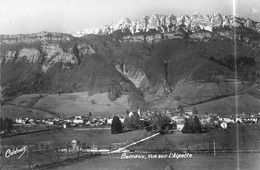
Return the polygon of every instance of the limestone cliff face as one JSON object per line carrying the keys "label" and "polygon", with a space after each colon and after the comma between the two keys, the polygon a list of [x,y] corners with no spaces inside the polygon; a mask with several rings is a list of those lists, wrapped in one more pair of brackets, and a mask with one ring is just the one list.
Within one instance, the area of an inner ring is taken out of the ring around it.
{"label": "limestone cliff face", "polygon": [[213,28],[224,27],[244,27],[252,29],[260,33],[260,23],[247,18],[236,17],[231,15],[222,15],[218,13],[210,15],[195,14],[190,16],[188,15],[177,16],[171,15],[160,15],[155,13],[150,16],[145,16],[140,19],[133,21],[127,18],[113,24],[106,26],[102,28],[95,28],[87,29],[78,32],[73,35],[76,37],[78,37],[89,34],[100,34],[102,35],[111,34],[117,31],[128,32],[132,34],[136,34],[142,32],[148,32],[152,30],[155,30],[161,33],[170,32],[176,32],[178,27],[182,27],[187,33],[189,31],[194,32],[200,29],[206,30],[212,32]]}
{"label": "limestone cliff face", "polygon": [[42,46],[42,50],[45,55],[44,57],[44,61],[42,65],[42,70],[45,72],[53,65],[57,63],[64,63],[77,64],[78,62],[78,61],[77,57],[73,53],[71,48],[68,49],[68,52],[66,52],[57,45],[53,44],[47,44]]}
{"label": "limestone cliff face", "polygon": [[72,48],[68,49],[69,51],[70,52],[66,52],[61,48],[60,48],[58,44],[47,44],[47,43],[41,45],[41,49],[36,49],[32,47],[30,48],[22,48],[18,50],[16,49],[11,49],[6,51],[1,54],[4,57],[1,57],[1,63],[4,64],[15,61],[16,63],[21,62],[25,62],[35,64],[38,62],[41,62],[41,69],[44,73],[45,72],[53,65],[57,63],[64,63],[77,64],[78,60],[74,53],[72,52]]}
{"label": "limestone cliff face", "polygon": [[25,43],[23,42],[29,43],[49,41],[57,41],[55,42],[64,41],[70,41],[74,39],[74,37],[68,34],[58,33],[54,33],[44,32],[44,31],[39,33],[33,34],[28,34],[10,35],[0,35],[0,45],[3,44],[7,44],[5,43],[12,44],[21,42]]}
{"label": "limestone cliff face", "polygon": [[0,42],[2,45],[3,50],[0,51],[1,58],[0,59],[0,63],[4,64],[10,62],[8,63],[15,61],[16,63],[20,61],[20,62],[24,61],[28,63],[36,64],[40,62],[40,67],[42,71],[46,73],[49,68],[57,63],[63,63],[63,67],[67,64],[77,65],[80,61],[79,55],[83,56],[84,55],[89,55],[96,54],[92,47],[88,44],[77,44],[74,40],[75,38],[70,35],[59,33],[54,33],[40,32],[42,33],[23,35],[0,35]]}
{"label": "limestone cliff face", "polygon": [[[118,22],[105,26],[101,28],[97,28],[85,29],[72,35],[76,37],[79,37],[90,34],[107,35],[117,35],[122,41],[127,42],[139,42],[156,43],[164,40],[177,39],[186,39],[188,38],[193,41],[202,41],[206,42],[210,39],[217,39],[221,40],[225,39],[230,40],[237,39],[241,39],[251,48],[255,48],[260,41],[259,38],[255,38],[254,33],[260,33],[260,23],[252,20],[248,18],[244,18],[238,17],[231,15],[222,15],[218,13],[210,15],[202,14],[184,15],[180,16],[168,15],[162,15],[154,13],[152,16],[143,16],[142,18],[135,20],[131,20],[127,18],[123,19]],[[253,35],[249,36],[245,35],[245,28],[251,31]]]}

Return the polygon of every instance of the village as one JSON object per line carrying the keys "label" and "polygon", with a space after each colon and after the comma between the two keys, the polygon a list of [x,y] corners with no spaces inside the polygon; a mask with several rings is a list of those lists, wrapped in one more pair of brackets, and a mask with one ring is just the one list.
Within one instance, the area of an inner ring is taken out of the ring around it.
{"label": "village", "polygon": [[[255,123],[259,123],[260,119],[260,113],[256,114],[251,114],[243,113],[235,115],[224,115],[208,113],[202,114],[198,114],[191,110],[187,110],[182,113],[173,113],[168,110],[163,112],[153,111],[146,111],[142,112],[139,110],[136,112],[129,111],[123,116],[118,116],[122,124],[124,124],[126,118],[129,118],[137,114],[139,121],[140,128],[144,127],[149,126],[153,115],[165,115],[170,118],[171,122],[169,122],[169,125],[173,125],[170,129],[177,131],[182,131],[185,123],[185,119],[187,119],[195,115],[199,118],[200,123],[203,129],[208,128],[218,128],[227,129],[229,124],[238,123],[242,124]],[[50,118],[41,119],[25,118],[16,118],[12,125],[15,127],[31,127],[39,125],[42,125],[46,127],[51,127],[74,128],[80,127],[91,128],[110,128],[113,120],[113,116],[109,117],[95,117],[90,111],[88,116],[61,116]]]}

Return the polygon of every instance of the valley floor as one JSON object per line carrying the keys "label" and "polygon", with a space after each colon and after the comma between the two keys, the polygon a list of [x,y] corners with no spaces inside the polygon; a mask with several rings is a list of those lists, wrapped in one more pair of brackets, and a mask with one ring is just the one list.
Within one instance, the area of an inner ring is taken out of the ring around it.
{"label": "valley floor", "polygon": [[[15,169],[28,168],[28,165],[47,165],[53,162],[61,162],[63,166],[54,169],[89,169],[93,170],[102,169],[110,170],[119,169],[165,169],[172,167],[175,169],[206,169],[235,169],[247,169],[252,170],[260,168],[259,158],[260,160],[260,139],[259,135],[260,128],[259,124],[246,125],[240,124],[234,124],[228,131],[220,130],[212,130],[211,132],[198,134],[184,134],[177,132],[171,134],[155,135],[147,140],[139,140],[151,135],[144,130],[132,131],[115,135],[111,134],[109,129],[76,130],[70,129],[56,130],[16,136],[1,139],[1,164],[4,168],[9,165],[11,169]],[[92,148],[104,148],[108,147],[109,150],[115,150],[120,147],[124,149],[116,150],[120,153],[113,153],[106,155],[92,156],[84,152],[77,153],[67,152],[57,152],[57,148],[61,149],[66,147],[70,143],[73,138],[79,138],[82,145]],[[24,145],[28,146],[32,152],[26,154],[19,159],[16,154],[10,158],[5,158],[5,153],[7,149],[15,148],[19,148]],[[177,158],[169,155],[180,154],[186,154],[189,153],[189,157],[182,158],[182,157]],[[214,156],[212,140],[215,140],[216,155]],[[68,161],[68,164],[63,164],[62,161]],[[131,152],[124,152],[126,150]],[[239,150],[241,153],[236,152]]]}

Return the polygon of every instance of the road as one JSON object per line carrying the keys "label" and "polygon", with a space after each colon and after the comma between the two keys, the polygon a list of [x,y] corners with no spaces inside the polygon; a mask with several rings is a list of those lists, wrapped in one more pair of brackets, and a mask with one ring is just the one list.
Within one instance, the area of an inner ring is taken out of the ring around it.
{"label": "road", "polygon": [[111,153],[117,153],[124,152],[126,149],[127,148],[135,145],[141,142],[145,141],[154,137],[158,135],[159,135],[159,133],[155,133],[157,134],[154,134],[150,136],[144,138],[132,143],[127,145],[127,146],[122,147],[110,152]]}

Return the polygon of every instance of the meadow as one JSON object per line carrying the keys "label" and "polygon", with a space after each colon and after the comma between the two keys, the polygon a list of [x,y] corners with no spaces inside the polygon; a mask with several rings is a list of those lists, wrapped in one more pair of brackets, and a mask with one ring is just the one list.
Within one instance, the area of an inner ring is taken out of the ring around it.
{"label": "meadow", "polygon": [[34,133],[4,138],[1,139],[1,145],[34,145],[39,144],[39,145],[43,144],[56,145],[64,146],[66,149],[66,144],[71,142],[74,138],[79,139],[81,144],[85,143],[88,146],[93,146],[93,143],[97,147],[113,146],[118,145],[118,146],[126,144],[137,140],[149,135],[145,130],[139,130],[116,134],[111,134],[110,129],[88,129],[84,130],[66,129],[57,129],[53,130]]}
{"label": "meadow", "polygon": [[25,94],[5,103],[5,104],[1,106],[1,116],[10,118],[14,120],[19,117],[23,118],[27,117],[32,118],[46,118],[53,117],[59,115],[68,116],[85,115],[85,116],[92,112],[92,115],[96,117],[99,116],[111,117],[115,114],[119,114],[122,115],[128,109],[130,109],[128,105],[128,95],[123,95],[116,100],[112,101],[108,99],[108,93],[92,94],[87,93],[89,92],[76,92],[74,93],[52,94]]}
{"label": "meadow", "polygon": [[189,134],[185,134],[178,132],[171,134],[160,135],[153,138],[152,139],[131,147],[130,150],[151,151],[157,151],[159,150],[164,151],[181,150],[188,151],[186,150],[193,151],[213,151],[213,139],[215,142],[215,149],[219,151],[231,151],[240,150],[245,151],[252,150],[260,152],[260,142],[259,144],[260,138],[259,134],[260,132],[260,124],[247,125],[245,124],[234,124],[230,129],[226,130],[217,129],[213,129],[207,133]]}
{"label": "meadow", "polygon": [[[141,139],[149,134],[145,130],[141,130],[131,131],[123,133],[117,134],[111,134],[110,129],[54,129],[52,130],[28,134],[9,137],[1,138],[1,150],[0,169],[6,169],[3,167],[10,166],[9,169],[21,169],[36,166],[36,165],[45,166],[59,164],[65,161],[66,162],[77,161],[91,157],[91,153],[85,152],[62,152],[58,150],[71,148],[71,141],[74,139],[79,139],[80,141],[79,145],[84,149],[88,148],[107,149],[113,150],[126,145],[134,141]],[[14,155],[7,158],[5,156],[6,151],[9,149],[21,148],[26,146],[28,151],[19,159],[18,158],[19,154]]]}
{"label": "meadow", "polygon": [[[173,134],[167,134],[159,135],[149,140],[128,148],[128,149],[133,152],[127,153],[114,154],[101,156],[86,160],[83,162],[64,167],[60,167],[56,169],[73,169],[110,170],[132,169],[135,170],[139,169],[146,170],[171,170],[171,168],[175,170],[184,170],[188,169],[199,170],[217,170],[221,169],[226,170],[240,169],[247,170],[253,170],[260,169],[260,162],[259,164],[260,156],[260,135],[259,137],[260,128],[259,124],[254,124],[252,125],[234,125],[228,131],[220,130],[212,130],[211,132],[198,134],[184,134],[177,132]],[[188,147],[188,151],[192,156],[188,158],[170,158],[169,154],[180,153],[178,154],[187,153],[187,145]],[[123,154],[130,155],[139,155],[144,156],[144,160],[142,157],[136,158],[127,158],[122,156]],[[154,158],[148,156],[149,154],[158,155],[169,155],[163,158],[158,157]],[[216,143],[216,153],[214,156],[213,147],[213,139]],[[201,150],[203,152],[194,152],[197,150]],[[241,153],[236,152],[238,149]]]}
{"label": "meadow", "polygon": [[175,159],[177,158],[166,158],[160,159],[162,158],[150,159],[121,159],[122,154],[118,154],[106,155],[88,159],[83,162],[79,162],[79,163],[68,166],[56,168],[54,169],[61,170],[68,170],[72,169],[83,170],[128,170],[140,170],[138,169],[147,170],[188,170],[186,169],[199,170],[233,170],[237,169],[244,170],[255,170],[260,169],[260,164],[259,162],[260,158],[260,154],[255,154],[243,153],[239,154],[231,153],[227,153],[225,154],[220,154],[215,156],[212,154],[193,154],[191,158]]}

